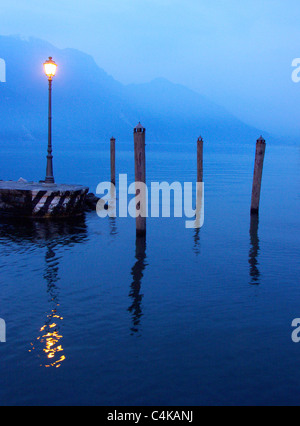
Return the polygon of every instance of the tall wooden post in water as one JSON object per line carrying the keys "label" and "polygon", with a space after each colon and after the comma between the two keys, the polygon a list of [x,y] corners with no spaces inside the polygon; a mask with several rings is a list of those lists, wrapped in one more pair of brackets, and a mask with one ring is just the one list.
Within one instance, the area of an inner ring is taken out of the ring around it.
{"label": "tall wooden post in water", "polygon": [[251,214],[258,214],[259,210],[261,190],[261,186],[263,171],[264,160],[266,147],[266,142],[262,136],[257,140],[256,148],[256,152],[254,172],[253,185],[252,193],[251,210]]}
{"label": "tall wooden post in water", "polygon": [[115,138],[112,137],[110,141],[110,150],[111,168],[111,183],[115,185],[116,183],[116,175],[115,158],[116,158],[115,153],[115,142],[116,142]]}
{"label": "tall wooden post in water", "polygon": [[196,206],[196,217],[195,221],[194,226],[196,230],[196,239],[198,233],[199,235],[199,230],[203,224],[204,216],[204,185],[203,181],[204,175],[203,170],[203,138],[199,136],[197,143],[197,183]]}
{"label": "tall wooden post in water", "polygon": [[197,182],[203,182],[203,138],[201,137],[199,137],[197,143]]}
{"label": "tall wooden post in water", "polygon": [[136,192],[136,196],[139,196],[140,200],[137,206],[138,214],[136,218],[136,230],[137,236],[142,236],[146,235],[146,214],[147,208],[146,204],[147,200],[145,191],[138,189],[139,182],[140,183],[146,184],[146,164],[145,147],[145,143],[146,129],[139,123],[137,127],[134,130],[134,144],[135,166],[135,172]]}

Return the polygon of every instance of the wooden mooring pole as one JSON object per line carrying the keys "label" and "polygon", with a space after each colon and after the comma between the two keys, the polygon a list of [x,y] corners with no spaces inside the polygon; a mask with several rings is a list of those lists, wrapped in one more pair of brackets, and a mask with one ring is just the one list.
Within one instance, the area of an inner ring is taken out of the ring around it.
{"label": "wooden mooring pole", "polygon": [[256,152],[254,172],[253,185],[252,193],[251,208],[251,215],[258,215],[259,211],[260,201],[261,190],[261,186],[263,171],[264,160],[266,147],[266,142],[262,136],[257,140],[256,148]]}
{"label": "wooden mooring pole", "polygon": [[147,199],[145,190],[138,188],[139,183],[146,184],[146,164],[145,147],[145,143],[146,129],[139,123],[137,127],[134,130],[134,144],[135,166],[136,196],[139,196],[140,201],[137,206],[136,228],[136,232],[137,236],[146,236],[146,225]]}
{"label": "wooden mooring pole", "polygon": [[199,137],[197,143],[197,181],[198,183],[203,182],[203,138],[201,137]]}
{"label": "wooden mooring pole", "polygon": [[115,138],[112,137],[110,140],[110,151],[111,169],[111,182],[114,186],[116,183],[116,170],[115,161],[116,157],[115,150],[115,142],[116,142]]}
{"label": "wooden mooring pole", "polygon": [[204,185],[203,180],[204,176],[203,159],[203,138],[199,136],[197,143],[197,184],[196,207],[196,217],[194,226],[198,232],[201,227],[203,223],[204,205]]}

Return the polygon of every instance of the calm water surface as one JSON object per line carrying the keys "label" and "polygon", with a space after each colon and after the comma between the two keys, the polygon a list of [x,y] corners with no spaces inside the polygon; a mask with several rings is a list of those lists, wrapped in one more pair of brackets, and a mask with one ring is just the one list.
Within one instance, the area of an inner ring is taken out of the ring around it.
{"label": "calm water surface", "polygon": [[[136,241],[134,219],[99,219],[95,213],[90,213],[82,220],[71,223],[0,224],[0,315],[7,323],[7,344],[0,344],[0,405],[225,405],[300,404],[300,346],[291,341],[292,319],[300,317],[299,255],[300,151],[297,147],[274,147],[269,144],[267,148],[259,223],[251,220],[249,214],[255,145],[242,148],[205,146],[205,225],[200,231],[185,229],[185,219],[149,219],[147,239]],[[64,149],[58,146],[55,153],[55,172],[57,181],[87,184],[94,193],[98,183],[109,179],[109,155],[104,145],[99,144],[98,149]],[[196,181],[195,146],[187,147],[185,153],[168,152],[161,146],[152,146],[149,142],[147,160],[147,181]],[[45,153],[39,148],[24,145],[19,150],[1,147],[1,179],[17,179],[21,177],[36,180],[44,177]],[[120,148],[117,157],[117,172],[127,173],[133,182],[133,154]]]}

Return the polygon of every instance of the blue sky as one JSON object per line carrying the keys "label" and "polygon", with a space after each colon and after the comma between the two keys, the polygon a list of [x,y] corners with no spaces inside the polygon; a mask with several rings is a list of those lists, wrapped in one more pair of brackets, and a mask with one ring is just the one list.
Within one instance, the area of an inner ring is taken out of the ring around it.
{"label": "blue sky", "polygon": [[300,134],[300,84],[292,83],[292,59],[300,57],[300,0],[213,0],[83,0],[10,0],[1,3],[0,34],[5,35],[17,34],[27,37],[32,36],[44,39],[61,48],[72,47],[91,54],[99,65],[115,78],[123,83],[146,82],[158,77],[164,77],[176,83],[180,83],[200,92],[222,105],[248,123],[275,133],[286,134]]}

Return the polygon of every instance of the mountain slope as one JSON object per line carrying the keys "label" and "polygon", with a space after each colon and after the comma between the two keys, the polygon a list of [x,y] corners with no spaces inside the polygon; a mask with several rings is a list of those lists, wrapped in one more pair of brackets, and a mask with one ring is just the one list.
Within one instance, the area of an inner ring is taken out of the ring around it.
{"label": "mountain slope", "polygon": [[35,39],[23,40],[17,37],[0,36],[0,57],[6,60],[7,82],[0,84],[0,144],[24,140],[43,141],[47,138],[47,81],[41,64],[51,55],[59,65],[53,86],[53,134],[56,139],[68,142],[77,141],[88,142],[107,139],[113,135],[124,142],[132,140],[132,129],[140,120],[147,129],[148,140],[159,142],[191,142],[201,134],[206,138],[217,142],[241,140],[250,141],[259,136],[259,131],[242,123],[224,109],[214,104],[204,97],[186,88],[163,79],[158,79],[146,84],[124,86],[98,67],[92,57],[73,49],[60,50],[46,42]]}

